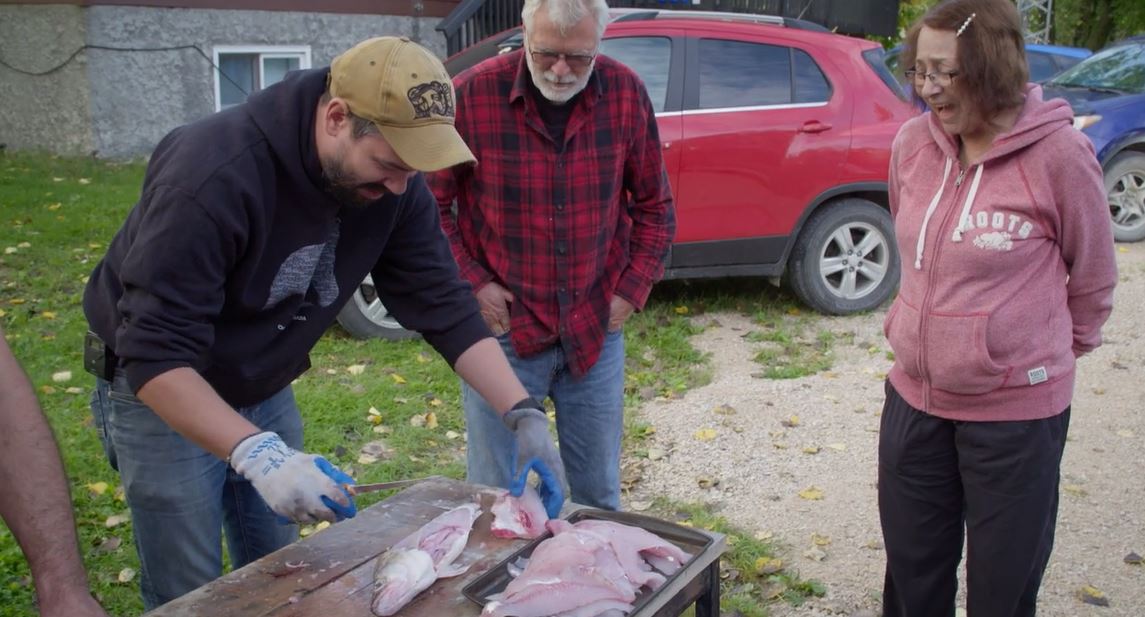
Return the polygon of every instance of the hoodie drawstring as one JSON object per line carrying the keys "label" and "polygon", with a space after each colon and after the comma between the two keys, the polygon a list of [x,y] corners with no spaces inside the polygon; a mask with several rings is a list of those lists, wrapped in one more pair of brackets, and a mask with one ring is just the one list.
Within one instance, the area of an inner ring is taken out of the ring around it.
{"label": "hoodie drawstring", "polygon": [[917,242],[916,249],[916,258],[914,264],[915,270],[920,270],[921,266],[928,224],[943,194],[946,182],[952,167],[953,162],[951,158],[947,157],[942,181],[938,190],[931,201],[925,214]]}
{"label": "hoodie drawstring", "polygon": [[976,195],[983,170],[983,165],[979,164],[977,169],[959,218],[959,223],[952,235],[952,242],[961,242],[963,233],[967,228],[971,207]]}

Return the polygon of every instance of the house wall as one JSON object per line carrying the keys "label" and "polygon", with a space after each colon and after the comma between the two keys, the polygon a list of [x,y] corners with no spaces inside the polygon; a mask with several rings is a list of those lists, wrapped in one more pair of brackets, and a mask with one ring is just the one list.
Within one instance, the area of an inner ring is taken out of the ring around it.
{"label": "house wall", "polygon": [[433,29],[441,18],[272,11],[162,8],[117,6],[92,6],[86,9],[87,44],[100,46],[146,48],[193,46],[197,48],[162,51],[120,51],[88,50],[86,67],[90,86],[92,144],[101,156],[120,158],[147,154],[170,129],[214,113],[214,69],[210,63],[215,45],[310,45],[312,67],[326,66],[338,54],[362,39],[380,35],[407,35],[444,58],[445,52],[444,38]]}
{"label": "house wall", "polygon": [[[11,149],[48,151],[71,154],[88,154],[95,148],[90,122],[90,102],[85,54],[81,55],[49,74],[41,76],[23,75],[0,63],[0,143]],[[66,5],[0,5],[0,60],[12,67],[31,72],[41,72],[57,67],[85,43],[85,22],[83,8]]]}

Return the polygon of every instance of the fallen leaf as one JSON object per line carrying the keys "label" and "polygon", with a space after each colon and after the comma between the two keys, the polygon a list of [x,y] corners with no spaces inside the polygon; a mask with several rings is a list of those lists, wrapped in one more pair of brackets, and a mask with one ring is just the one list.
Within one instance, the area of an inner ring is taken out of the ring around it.
{"label": "fallen leaf", "polygon": [[91,492],[96,495],[102,495],[106,492],[109,487],[108,483],[100,481],[102,482],[90,483],[86,485]]}
{"label": "fallen leaf", "polygon": [[426,418],[425,427],[429,429],[436,429],[438,426],[438,421],[435,413],[431,411],[426,414]]}
{"label": "fallen leaf", "polygon": [[424,352],[419,352],[415,358],[416,362],[424,364],[430,362],[431,358],[423,351]]}
{"label": "fallen leaf", "polygon": [[13,305],[22,305],[26,303],[26,300],[23,298],[14,298],[10,300],[9,299],[9,303]]}
{"label": "fallen leaf", "polygon": [[1087,495],[1087,491],[1081,486],[1077,484],[1065,484],[1060,488],[1064,491],[1074,496],[1083,497]]}
{"label": "fallen leaf", "polygon": [[631,510],[638,512],[646,511],[651,508],[652,503],[649,501],[632,501],[630,505]]}
{"label": "fallen leaf", "polygon": [[448,430],[445,435],[447,439],[451,440],[455,440],[461,436],[458,432],[452,430]]}
{"label": "fallen leaf", "polygon": [[719,485],[719,480],[710,476],[698,476],[696,480],[698,486],[703,489],[708,489]]}
{"label": "fallen leaf", "polygon": [[88,178],[80,178],[77,180],[79,184],[86,185],[91,183],[91,180]]}
{"label": "fallen leaf", "polygon": [[427,421],[426,414],[415,414],[409,418],[409,422],[411,426],[422,427],[426,425]]}
{"label": "fallen leaf", "polygon": [[409,455],[408,457],[409,461],[416,463],[419,463],[423,461],[423,459],[419,457],[413,455]]}
{"label": "fallen leaf", "polygon": [[1131,438],[1135,436],[1134,431],[1127,429],[1122,429],[1117,431],[1116,430],[1116,434],[1121,437],[1127,438]]}
{"label": "fallen leaf", "polygon": [[326,369],[326,373],[330,375],[335,375],[337,374],[337,370],[335,369]]}
{"label": "fallen leaf", "polygon": [[135,578],[136,572],[133,568],[123,568],[118,574],[117,579],[119,583],[129,583]]}
{"label": "fallen leaf", "polygon": [[681,305],[674,308],[674,312],[679,315],[687,315],[689,312],[689,307],[685,305]]}
{"label": "fallen leaf", "polygon": [[118,526],[130,520],[130,514],[117,514],[108,517],[105,521],[105,527],[109,528]]}
{"label": "fallen leaf", "polygon": [[1106,607],[1110,606],[1109,600],[1102,591],[1090,585],[1084,585],[1078,592],[1079,599],[1084,603],[1092,605]]}
{"label": "fallen leaf", "polygon": [[734,415],[736,412],[735,408],[728,404],[724,404],[718,406],[712,410],[714,414],[721,415]]}
{"label": "fallen leaf", "polygon": [[52,178],[53,182],[60,182],[64,181],[64,178],[58,177],[54,177]]}
{"label": "fallen leaf", "polygon": [[57,313],[50,311],[42,311],[39,315],[42,319],[49,320],[55,320],[57,317]]}
{"label": "fallen leaf", "polygon": [[820,448],[816,446],[811,446],[807,447],[804,447],[802,451],[806,454],[814,455],[819,453]]}
{"label": "fallen leaf", "polygon": [[314,533],[315,530],[313,526],[306,526],[300,527],[299,534],[302,537],[306,537]]}
{"label": "fallen leaf", "polygon": [[831,540],[829,536],[822,535],[817,533],[811,533],[811,539],[813,544],[819,546],[826,546],[830,544]]}
{"label": "fallen leaf", "polygon": [[715,429],[709,428],[704,428],[696,431],[694,435],[697,440],[704,441],[711,441],[716,437],[717,433]]}
{"label": "fallen leaf", "polygon": [[379,410],[376,407],[372,406],[368,409],[368,414],[371,416],[380,416],[381,414]]}
{"label": "fallen leaf", "polygon": [[321,521],[315,525],[315,532],[321,531],[331,526],[331,523],[327,521]]}
{"label": "fallen leaf", "polygon": [[754,537],[757,540],[763,541],[767,541],[773,538],[774,536],[773,532],[769,531],[760,531],[755,534]]}
{"label": "fallen leaf", "polygon": [[40,387],[40,391],[44,394],[50,395],[55,393],[56,389],[49,385],[44,385]]}
{"label": "fallen leaf", "polygon": [[381,434],[388,434],[392,433],[392,428],[386,425],[378,425],[373,427],[373,432]]}
{"label": "fallen leaf", "polygon": [[798,495],[805,500],[822,500],[824,497],[824,492],[820,489],[814,486],[812,486],[799,492]]}
{"label": "fallen leaf", "polygon": [[114,498],[118,501],[125,502],[126,498],[125,493],[125,489],[123,485],[116,486],[114,493]]}
{"label": "fallen leaf", "polygon": [[1145,562],[1141,556],[1134,552],[1130,552],[1129,554],[1124,557],[1124,563],[1132,565],[1141,565]]}
{"label": "fallen leaf", "polygon": [[1118,252],[1124,253],[1128,253],[1129,249],[1128,248],[1123,246],[1119,246],[1118,248]]}
{"label": "fallen leaf", "polygon": [[665,451],[659,448],[650,448],[648,451],[648,459],[652,461],[656,461],[662,459],[666,455]]}
{"label": "fallen leaf", "polygon": [[96,551],[104,553],[116,551],[121,546],[122,542],[121,538],[115,536],[103,539],[101,543],[97,546]]}
{"label": "fallen leaf", "polygon": [[391,373],[391,377],[395,383],[400,385],[407,383],[406,379],[400,375],[396,373]]}
{"label": "fallen leaf", "polygon": [[796,427],[800,425],[800,420],[797,415],[793,415],[788,418],[780,422],[783,426],[791,428]]}
{"label": "fallen leaf", "polygon": [[822,561],[826,558],[827,554],[823,551],[817,547],[813,547],[803,552],[803,556],[814,561]]}
{"label": "fallen leaf", "polygon": [[404,397],[394,397],[392,401],[396,404],[404,404],[408,402],[408,399]]}
{"label": "fallen leaf", "polygon": [[363,364],[354,364],[356,365],[351,365],[346,368],[347,372],[352,375],[361,375],[365,370],[366,366]]}
{"label": "fallen leaf", "polygon": [[757,559],[754,564],[756,572],[761,575],[769,575],[780,571],[783,567],[783,563],[781,559],[763,556]]}
{"label": "fallen leaf", "polygon": [[834,443],[830,444],[827,444],[823,447],[838,451],[842,451],[846,450],[846,445],[842,443]]}
{"label": "fallen leaf", "polygon": [[781,442],[773,442],[773,448],[781,450],[785,450],[789,447],[787,443]]}
{"label": "fallen leaf", "polygon": [[372,455],[368,454],[360,454],[356,461],[360,464],[365,465],[373,464],[377,462],[378,458]]}
{"label": "fallen leaf", "polygon": [[10,247],[12,246],[4,248],[4,253],[7,255],[17,254],[18,250],[16,247]]}
{"label": "fallen leaf", "polygon": [[62,206],[62,204],[58,202],[47,205],[47,209],[50,211],[54,211],[59,210]]}
{"label": "fallen leaf", "polygon": [[0,318],[6,316],[6,311],[2,309],[0,309]]}
{"label": "fallen leaf", "polygon": [[1099,396],[1104,395],[1106,391],[1105,390],[1104,388],[1093,388],[1092,391],[1094,395],[1098,395]]}
{"label": "fallen leaf", "polygon": [[52,374],[52,381],[58,383],[65,382],[71,380],[72,376],[71,371],[61,371]]}
{"label": "fallen leaf", "polygon": [[374,425],[378,425],[383,424],[384,420],[380,415],[368,415],[366,418],[367,422]]}
{"label": "fallen leaf", "polygon": [[383,441],[380,440],[367,443],[361,447],[360,454],[374,457],[377,460],[387,460],[393,457],[395,453],[395,449]]}
{"label": "fallen leaf", "polygon": [[441,399],[434,397],[429,400],[428,403],[431,406],[436,406],[434,407],[440,406],[444,403]]}
{"label": "fallen leaf", "polygon": [[82,388],[72,386],[74,387],[68,387],[65,391],[69,394],[81,394],[87,391]]}

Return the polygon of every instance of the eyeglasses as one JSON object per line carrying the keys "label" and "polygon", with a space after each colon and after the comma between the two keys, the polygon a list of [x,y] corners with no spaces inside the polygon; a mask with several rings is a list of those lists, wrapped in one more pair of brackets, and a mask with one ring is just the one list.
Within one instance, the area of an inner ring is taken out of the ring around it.
{"label": "eyeglasses", "polygon": [[936,86],[944,88],[950,86],[954,78],[961,73],[958,71],[935,71],[928,73],[912,69],[904,71],[904,75],[913,82],[916,87],[922,87],[927,79]]}
{"label": "eyeglasses", "polygon": [[571,70],[579,72],[585,70],[592,64],[596,54],[568,54],[544,50],[529,50],[533,60],[539,67],[546,69],[550,68],[562,58]]}

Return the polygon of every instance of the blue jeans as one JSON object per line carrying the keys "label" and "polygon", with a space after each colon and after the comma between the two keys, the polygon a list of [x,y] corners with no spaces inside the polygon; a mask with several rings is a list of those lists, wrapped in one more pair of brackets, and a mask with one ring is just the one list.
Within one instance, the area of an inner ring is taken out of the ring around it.
{"label": "blue jeans", "polygon": [[[588,373],[579,379],[572,378],[562,347],[556,345],[528,358],[516,356],[507,334],[497,337],[514,371],[530,395],[539,401],[551,396],[555,407],[559,450],[565,469],[573,502],[593,507],[612,510],[618,509],[620,492],[619,473],[621,439],[623,429],[624,341],[622,332],[609,332],[606,336],[600,357]],[[496,412],[475,390],[462,381],[462,396],[468,436],[467,473],[470,482],[503,487],[509,486],[512,474],[511,459],[514,444],[512,432],[505,426]]]}
{"label": "blue jeans", "polygon": [[[134,538],[140,562],[141,597],[148,611],[212,581],[222,574],[221,530],[225,530],[230,560],[236,569],[297,540],[297,525],[282,525],[252,485],[231,469],[226,463],[178,434],[132,393],[122,372],[118,372],[113,383],[98,378],[91,402],[94,422],[111,466],[119,472],[131,512]],[[277,432],[289,446],[299,450],[302,444],[302,422],[290,386],[260,404],[237,410],[260,429]]]}

